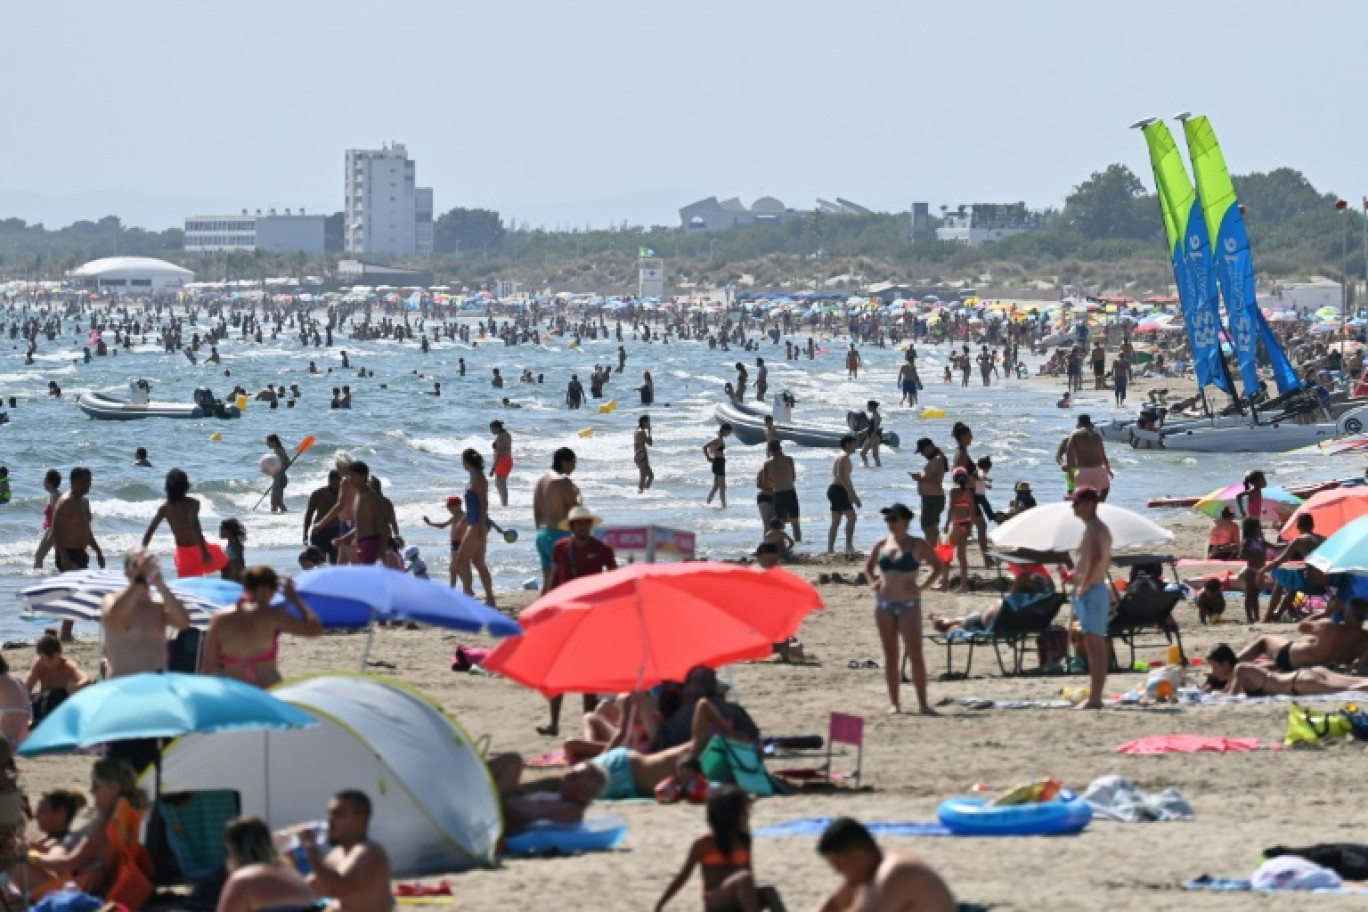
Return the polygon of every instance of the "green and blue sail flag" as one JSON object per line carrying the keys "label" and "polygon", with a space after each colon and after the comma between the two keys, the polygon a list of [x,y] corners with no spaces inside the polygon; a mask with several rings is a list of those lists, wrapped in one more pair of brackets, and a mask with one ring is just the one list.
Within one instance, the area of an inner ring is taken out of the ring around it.
{"label": "green and blue sail flag", "polygon": [[1258,390],[1257,355],[1258,344],[1262,342],[1271,363],[1278,392],[1282,394],[1301,388],[1301,382],[1258,306],[1252,258],[1247,234],[1227,165],[1208,120],[1203,116],[1184,120],[1184,129],[1206,227],[1211,241],[1216,272],[1224,299],[1234,346],[1246,395],[1251,396]]}
{"label": "green and blue sail flag", "polygon": [[1220,350],[1220,316],[1217,278],[1212,262],[1208,234],[1200,203],[1171,132],[1163,122],[1153,121],[1143,127],[1153,169],[1175,276],[1199,389],[1212,385],[1233,396],[1234,388]]}

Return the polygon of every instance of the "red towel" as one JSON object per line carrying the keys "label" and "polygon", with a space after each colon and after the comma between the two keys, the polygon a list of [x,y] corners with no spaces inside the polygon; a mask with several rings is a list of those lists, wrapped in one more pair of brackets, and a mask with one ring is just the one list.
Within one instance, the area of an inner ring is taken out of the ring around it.
{"label": "red towel", "polygon": [[1144,737],[1118,746],[1117,751],[1124,754],[1147,755],[1178,753],[1211,752],[1225,753],[1244,752],[1261,749],[1271,749],[1277,745],[1264,745],[1256,738],[1233,738],[1215,737],[1187,734]]}

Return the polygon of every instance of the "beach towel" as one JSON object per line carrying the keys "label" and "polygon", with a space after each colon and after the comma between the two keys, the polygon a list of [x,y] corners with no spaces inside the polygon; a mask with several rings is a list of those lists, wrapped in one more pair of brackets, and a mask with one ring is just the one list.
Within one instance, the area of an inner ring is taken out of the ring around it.
{"label": "beach towel", "polygon": [[1204,752],[1227,753],[1245,752],[1262,749],[1274,749],[1278,745],[1264,745],[1256,738],[1229,738],[1184,734],[1145,737],[1125,743],[1116,749],[1119,753],[1138,755],[1149,755]]}
{"label": "beach towel", "polygon": [[1007,710],[1014,709],[1070,709],[1074,704],[1069,701],[1061,699],[1017,700],[997,700],[973,697],[962,697],[947,701],[951,704],[974,710],[1001,709]]}
{"label": "beach towel", "polygon": [[1089,786],[1082,797],[1092,808],[1094,817],[1121,822],[1168,821],[1193,818],[1193,809],[1177,789],[1171,787],[1154,796],[1144,793],[1131,781],[1114,775],[1096,778]]}
{"label": "beach towel", "polygon": [[[1265,888],[1255,888],[1250,879],[1220,878],[1205,875],[1183,884],[1185,889],[1224,892],[1287,892],[1289,891]],[[1368,888],[1346,887],[1341,886],[1336,888],[1328,888],[1300,891],[1322,894],[1345,894],[1368,895]]]}
{"label": "beach towel", "polygon": [[570,766],[562,748],[557,748],[547,753],[530,759],[525,764],[530,768],[543,769]]}
{"label": "beach towel", "polygon": [[[800,818],[781,824],[766,827],[753,831],[753,836],[766,837],[819,837],[834,818],[829,817],[814,817],[810,818]],[[913,837],[920,836],[935,837],[952,835],[950,830],[938,823],[910,822],[868,822],[864,825],[875,836],[898,836]]]}

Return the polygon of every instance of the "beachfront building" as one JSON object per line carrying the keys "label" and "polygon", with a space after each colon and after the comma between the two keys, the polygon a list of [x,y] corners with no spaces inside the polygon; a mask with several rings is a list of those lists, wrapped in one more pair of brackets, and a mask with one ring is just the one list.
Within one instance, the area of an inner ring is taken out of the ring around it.
{"label": "beachfront building", "polygon": [[941,224],[936,230],[936,236],[939,240],[976,247],[1019,234],[1039,230],[1042,224],[1042,213],[1029,211],[1023,203],[1010,204],[975,204],[971,206],[960,206],[954,212],[942,210]]}
{"label": "beachfront building", "polygon": [[693,233],[720,230],[750,225],[779,223],[814,213],[837,216],[872,214],[869,209],[838,197],[835,202],[818,199],[813,210],[793,210],[774,197],[762,197],[748,207],[735,197],[720,202],[714,195],[679,209],[682,225],[687,232]]}
{"label": "beachfront building", "polygon": [[186,252],[205,254],[227,251],[260,249],[269,253],[282,254],[304,253],[320,259],[324,254],[325,217],[321,215],[308,215],[301,209],[297,214],[288,209],[279,214],[275,209],[257,210],[252,214],[245,209],[238,215],[207,215],[187,217],[184,223]]}
{"label": "beachfront building", "polygon": [[416,164],[402,144],[392,142],[377,150],[346,150],[345,164],[344,249],[349,254],[413,257],[431,255],[433,235],[433,201],[431,188],[416,187]]}
{"label": "beachfront building", "polygon": [[127,295],[175,294],[195,279],[192,271],[163,260],[144,257],[109,257],[88,262],[66,274],[72,283],[99,292]]}

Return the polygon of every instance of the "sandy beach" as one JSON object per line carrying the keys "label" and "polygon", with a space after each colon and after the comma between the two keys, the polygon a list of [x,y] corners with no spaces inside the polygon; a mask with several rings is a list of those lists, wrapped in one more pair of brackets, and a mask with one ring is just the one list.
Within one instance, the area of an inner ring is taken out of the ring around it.
{"label": "sandy beach", "polygon": [[[743,664],[733,670],[739,697],[767,734],[825,733],[829,711],[859,714],[866,719],[865,790],[762,799],[753,813],[756,828],[797,818],[850,814],[867,821],[932,821],[939,801],[981,782],[1000,789],[1033,777],[1052,776],[1081,791],[1096,776],[1119,773],[1149,792],[1175,785],[1192,804],[1197,817],[1187,822],[1130,824],[1096,821],[1080,837],[989,840],[958,838],[890,839],[886,843],[924,856],[946,876],[960,900],[1004,910],[1137,908],[1154,909],[1344,909],[1361,907],[1362,897],[1224,895],[1183,891],[1180,883],[1204,873],[1248,877],[1265,846],[1360,840],[1362,745],[1225,755],[1129,756],[1116,754],[1116,746],[1141,736],[1185,733],[1282,741],[1288,706],[1277,702],[1195,707],[1135,706],[1085,713],[1054,709],[972,710],[942,704],[942,718],[889,717],[881,670],[849,670],[848,662],[879,657],[871,594],[861,585],[820,585],[827,608],[808,619],[801,636],[815,665]],[[452,877],[456,908],[513,909],[536,907],[550,898],[605,910],[650,909],[704,823],[700,807],[630,804],[598,806],[591,812],[617,814],[631,825],[623,850],[609,854],[506,862],[498,869]],[[371,658],[396,667],[371,669],[423,690],[459,719],[474,737],[489,736],[492,750],[542,754],[556,745],[533,730],[544,722],[545,704],[535,695],[503,679],[455,673],[448,668],[454,644],[474,639],[441,631],[379,630]],[[790,909],[812,908],[835,881],[809,839],[762,838],[754,848],[760,877],[779,886]],[[1083,685],[1083,677],[998,677],[990,654],[976,653],[973,679],[940,683],[945,651],[928,644],[932,700],[1057,698],[1062,687]],[[357,669],[365,640],[360,635],[336,635],[313,641],[282,642],[282,670],[289,676]],[[30,795],[55,786],[85,786],[89,758],[66,757],[23,762],[23,782]],[[1202,656],[1218,642],[1244,643],[1264,628],[1232,623],[1202,628],[1189,602],[1178,610],[1189,655]],[[991,604],[991,594],[959,596],[936,593],[927,599],[930,612],[961,614]],[[1176,553],[1197,553],[1206,530],[1199,516],[1174,521]],[[1144,676],[1135,672],[1110,679],[1109,696],[1143,685]],[[86,641],[70,651],[86,668],[95,667],[98,647]],[[26,669],[32,650],[11,648],[4,655],[16,669]],[[807,578],[839,567],[814,563],[793,568]],[[1163,658],[1162,642],[1140,654],[1146,659]],[[853,577],[859,566],[837,561],[844,576]],[[684,909],[697,900],[686,894],[671,906]]]}

